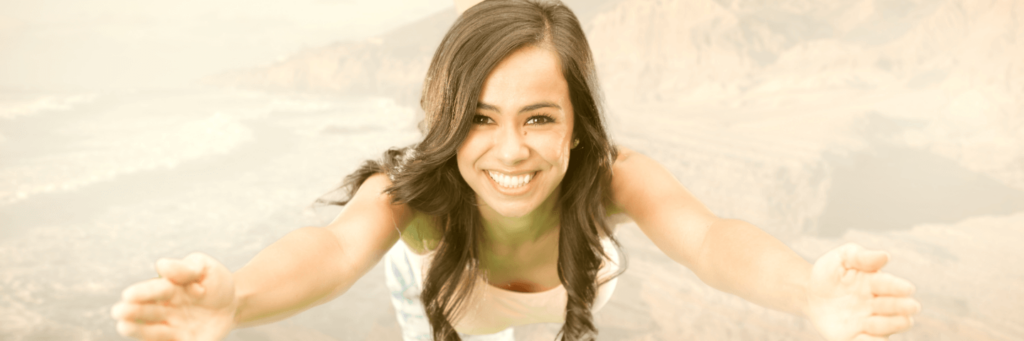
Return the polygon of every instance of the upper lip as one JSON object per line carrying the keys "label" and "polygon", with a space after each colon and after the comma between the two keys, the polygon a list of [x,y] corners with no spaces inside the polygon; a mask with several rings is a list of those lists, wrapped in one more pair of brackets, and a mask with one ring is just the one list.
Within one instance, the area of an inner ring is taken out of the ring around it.
{"label": "upper lip", "polygon": [[514,176],[524,175],[528,174],[532,174],[536,172],[535,170],[527,171],[508,171],[493,169],[489,169],[486,171],[491,172],[495,172],[507,175]]}

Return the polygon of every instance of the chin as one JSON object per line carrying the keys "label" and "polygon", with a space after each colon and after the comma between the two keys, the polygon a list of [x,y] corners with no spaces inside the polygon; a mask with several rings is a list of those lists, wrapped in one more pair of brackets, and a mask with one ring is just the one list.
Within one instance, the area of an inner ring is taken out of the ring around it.
{"label": "chin", "polygon": [[516,218],[525,216],[530,213],[534,211],[537,207],[536,205],[526,205],[506,204],[508,203],[501,205],[489,205],[495,212],[504,217],[512,218]]}

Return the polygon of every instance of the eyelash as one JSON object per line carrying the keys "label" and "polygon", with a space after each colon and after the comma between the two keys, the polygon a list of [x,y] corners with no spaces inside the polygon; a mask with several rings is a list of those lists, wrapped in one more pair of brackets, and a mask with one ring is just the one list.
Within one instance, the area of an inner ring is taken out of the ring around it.
{"label": "eyelash", "polygon": [[540,124],[544,124],[551,123],[555,122],[554,118],[548,115],[542,114],[538,115],[536,115],[531,117],[526,120],[528,124],[536,119],[542,119],[545,121],[542,123],[538,123]]}
{"label": "eyelash", "polygon": [[475,115],[472,120],[473,125],[474,124],[486,124],[494,121],[490,118],[490,117],[482,115]]}
{"label": "eyelash", "polygon": [[[541,114],[532,116],[526,120],[527,124],[531,124],[529,123],[539,119],[544,121],[542,122],[536,122],[536,124],[546,124],[555,122],[555,118],[545,114]],[[486,124],[494,122],[490,117],[483,115],[475,115],[473,119],[473,124]]]}

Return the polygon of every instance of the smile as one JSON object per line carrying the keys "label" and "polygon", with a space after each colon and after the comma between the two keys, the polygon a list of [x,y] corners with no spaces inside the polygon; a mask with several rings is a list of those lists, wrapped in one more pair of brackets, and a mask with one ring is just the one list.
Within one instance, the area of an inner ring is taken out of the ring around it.
{"label": "smile", "polygon": [[487,171],[488,174],[499,186],[510,189],[517,188],[527,185],[533,177],[534,173],[525,174],[516,176],[511,176],[503,173],[492,171]]}

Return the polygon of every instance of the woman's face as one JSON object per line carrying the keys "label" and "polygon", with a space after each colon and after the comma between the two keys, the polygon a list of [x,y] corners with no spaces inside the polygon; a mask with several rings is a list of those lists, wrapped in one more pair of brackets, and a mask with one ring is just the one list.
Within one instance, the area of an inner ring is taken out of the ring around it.
{"label": "woman's face", "polygon": [[521,217],[533,211],[553,195],[565,175],[569,162],[573,122],[573,109],[570,101],[568,85],[562,74],[560,61],[554,51],[539,47],[525,47],[514,52],[498,64],[487,77],[483,86],[472,128],[458,150],[457,160],[460,173],[477,195],[482,210],[488,208],[505,217]]}

